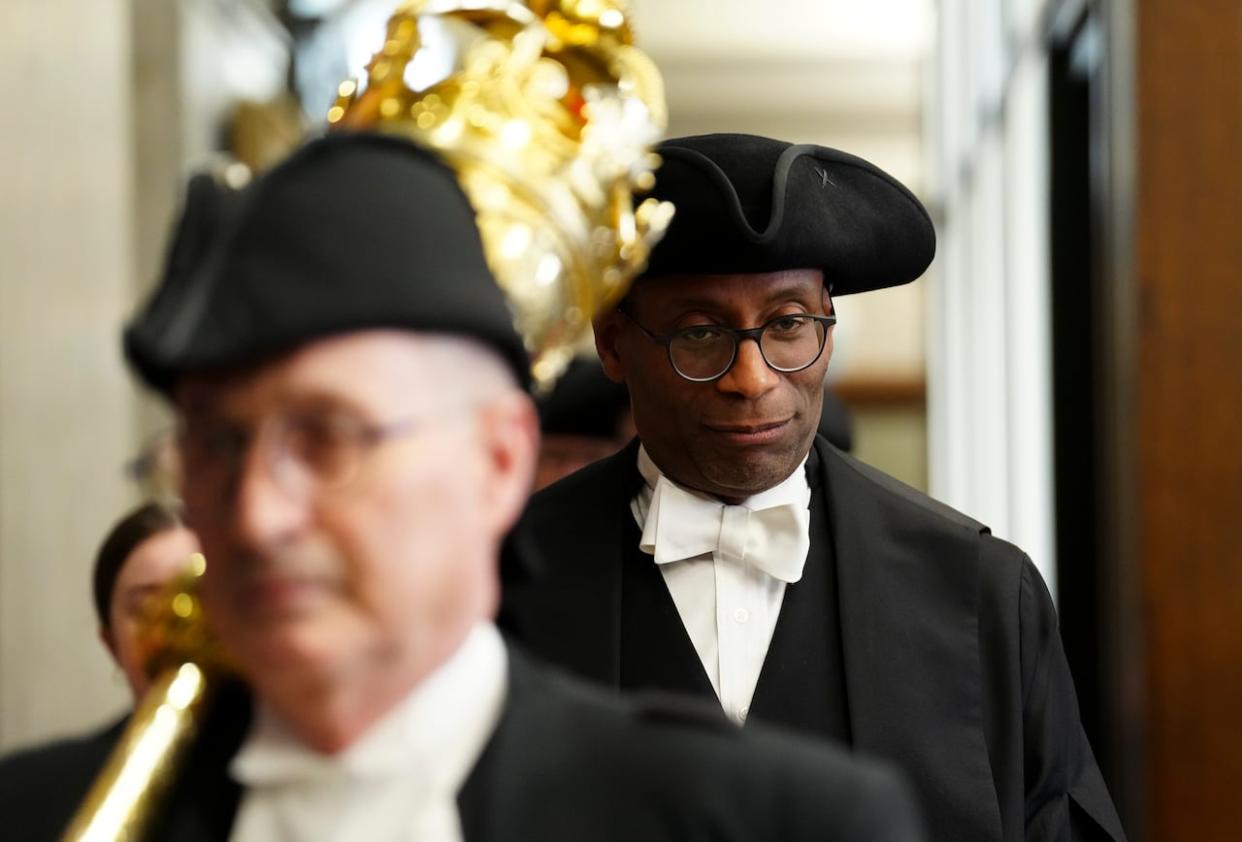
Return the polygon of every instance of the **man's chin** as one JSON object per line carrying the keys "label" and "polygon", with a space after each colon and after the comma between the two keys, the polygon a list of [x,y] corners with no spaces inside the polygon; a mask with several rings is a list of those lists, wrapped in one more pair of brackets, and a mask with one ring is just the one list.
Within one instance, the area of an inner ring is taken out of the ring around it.
{"label": "man's chin", "polygon": [[763,492],[778,485],[790,476],[803,460],[805,454],[794,458],[785,448],[779,453],[765,452],[749,452],[727,460],[715,459],[706,463],[703,475],[710,487],[705,490],[717,497],[741,500]]}

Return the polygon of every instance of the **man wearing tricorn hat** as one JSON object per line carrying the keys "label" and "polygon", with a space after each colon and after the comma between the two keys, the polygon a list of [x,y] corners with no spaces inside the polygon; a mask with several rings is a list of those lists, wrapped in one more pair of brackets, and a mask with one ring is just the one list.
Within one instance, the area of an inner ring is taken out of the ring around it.
{"label": "man wearing tricorn hat", "polygon": [[815,434],[832,343],[833,297],[912,282],[932,260],[935,234],[925,210],[909,191],[871,164],[839,151],[745,135],[710,135],[665,141],[655,195],[675,203],[678,213],[644,274],[618,306],[596,319],[596,346],[607,373],[628,386],[638,439],[623,451],[548,488],[533,499],[522,529],[540,547],[544,568],[538,582],[509,588],[501,617],[531,648],[553,661],[618,689],[663,688],[715,699],[738,722],[771,721],[836,740],[897,762],[914,780],[933,838],[943,840],[1120,839],[1123,833],[1082,729],[1051,600],[1035,568],[1020,550],[991,536],[987,528],[841,453]]}
{"label": "man wearing tricorn hat", "polygon": [[[202,604],[247,688],[219,701],[152,838],[187,840],[687,840],[811,839],[918,841],[910,800],[888,771],[785,737],[745,734],[696,709],[654,701],[625,705],[547,670],[505,644],[490,619],[498,601],[497,555],[526,498],[538,447],[535,411],[527,393],[531,364],[476,227],[476,210],[443,158],[392,132],[344,132],[311,142],[239,193],[194,180],[160,287],[125,333],[125,352],[141,378],[171,401],[178,415],[183,496],[209,562],[202,580]],[[16,838],[49,838],[64,821],[54,777],[73,757],[34,755],[0,764],[0,805]]]}

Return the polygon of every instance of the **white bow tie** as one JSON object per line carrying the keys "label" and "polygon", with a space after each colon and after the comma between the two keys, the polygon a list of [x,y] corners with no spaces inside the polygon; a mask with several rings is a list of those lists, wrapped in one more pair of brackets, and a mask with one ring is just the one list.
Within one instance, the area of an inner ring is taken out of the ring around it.
{"label": "white bow tie", "polygon": [[754,509],[741,505],[729,505],[692,494],[661,475],[655,485],[644,525],[640,550],[654,555],[655,562],[661,565],[709,553],[718,553],[723,559],[752,565],[777,579],[791,584],[800,580],[809,548],[809,489],[802,505],[790,502]]}

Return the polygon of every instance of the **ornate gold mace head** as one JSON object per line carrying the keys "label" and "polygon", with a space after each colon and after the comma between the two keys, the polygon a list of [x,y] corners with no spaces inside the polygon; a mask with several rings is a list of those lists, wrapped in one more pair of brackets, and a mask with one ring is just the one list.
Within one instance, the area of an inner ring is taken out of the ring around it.
{"label": "ornate gold mace head", "polygon": [[670,203],[649,199],[634,207],[633,191],[651,189],[659,159],[650,149],[666,128],[666,114],[661,77],[650,59],[635,47],[628,14],[618,0],[416,0],[402,4],[389,21],[386,41],[368,65],[365,83],[344,82],[327,118],[332,129],[361,129],[395,133],[436,151],[454,171],[474,210],[490,267],[505,292],[532,359],[532,373],[538,386],[547,387],[567,364],[595,314],[619,301],[665,230],[674,212]]}

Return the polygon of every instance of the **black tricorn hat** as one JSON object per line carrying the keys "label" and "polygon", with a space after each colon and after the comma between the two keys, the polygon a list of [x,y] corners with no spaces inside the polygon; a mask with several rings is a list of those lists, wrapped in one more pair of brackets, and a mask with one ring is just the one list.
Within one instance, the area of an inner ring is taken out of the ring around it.
{"label": "black tricorn hat", "polygon": [[671,275],[755,273],[808,268],[820,268],[834,295],[853,293],[905,284],[922,275],[935,254],[935,231],[926,210],[910,191],[882,170],[856,156],[817,145],[798,145],[746,134],[712,134],[666,140],[656,148],[663,160],[651,195],[674,203],[677,212],[666,234],[653,253],[643,278]]}
{"label": "black tricorn hat", "polygon": [[454,175],[433,154],[395,136],[342,133],[310,141],[281,164],[237,192],[219,186],[208,175],[192,178],[158,289],[124,332],[125,353],[141,377],[154,388],[169,394],[180,374],[256,361],[318,338],[368,328],[398,328],[465,335],[485,343],[507,362],[523,386],[529,385],[529,361],[504,297],[486,263],[473,211]]}

